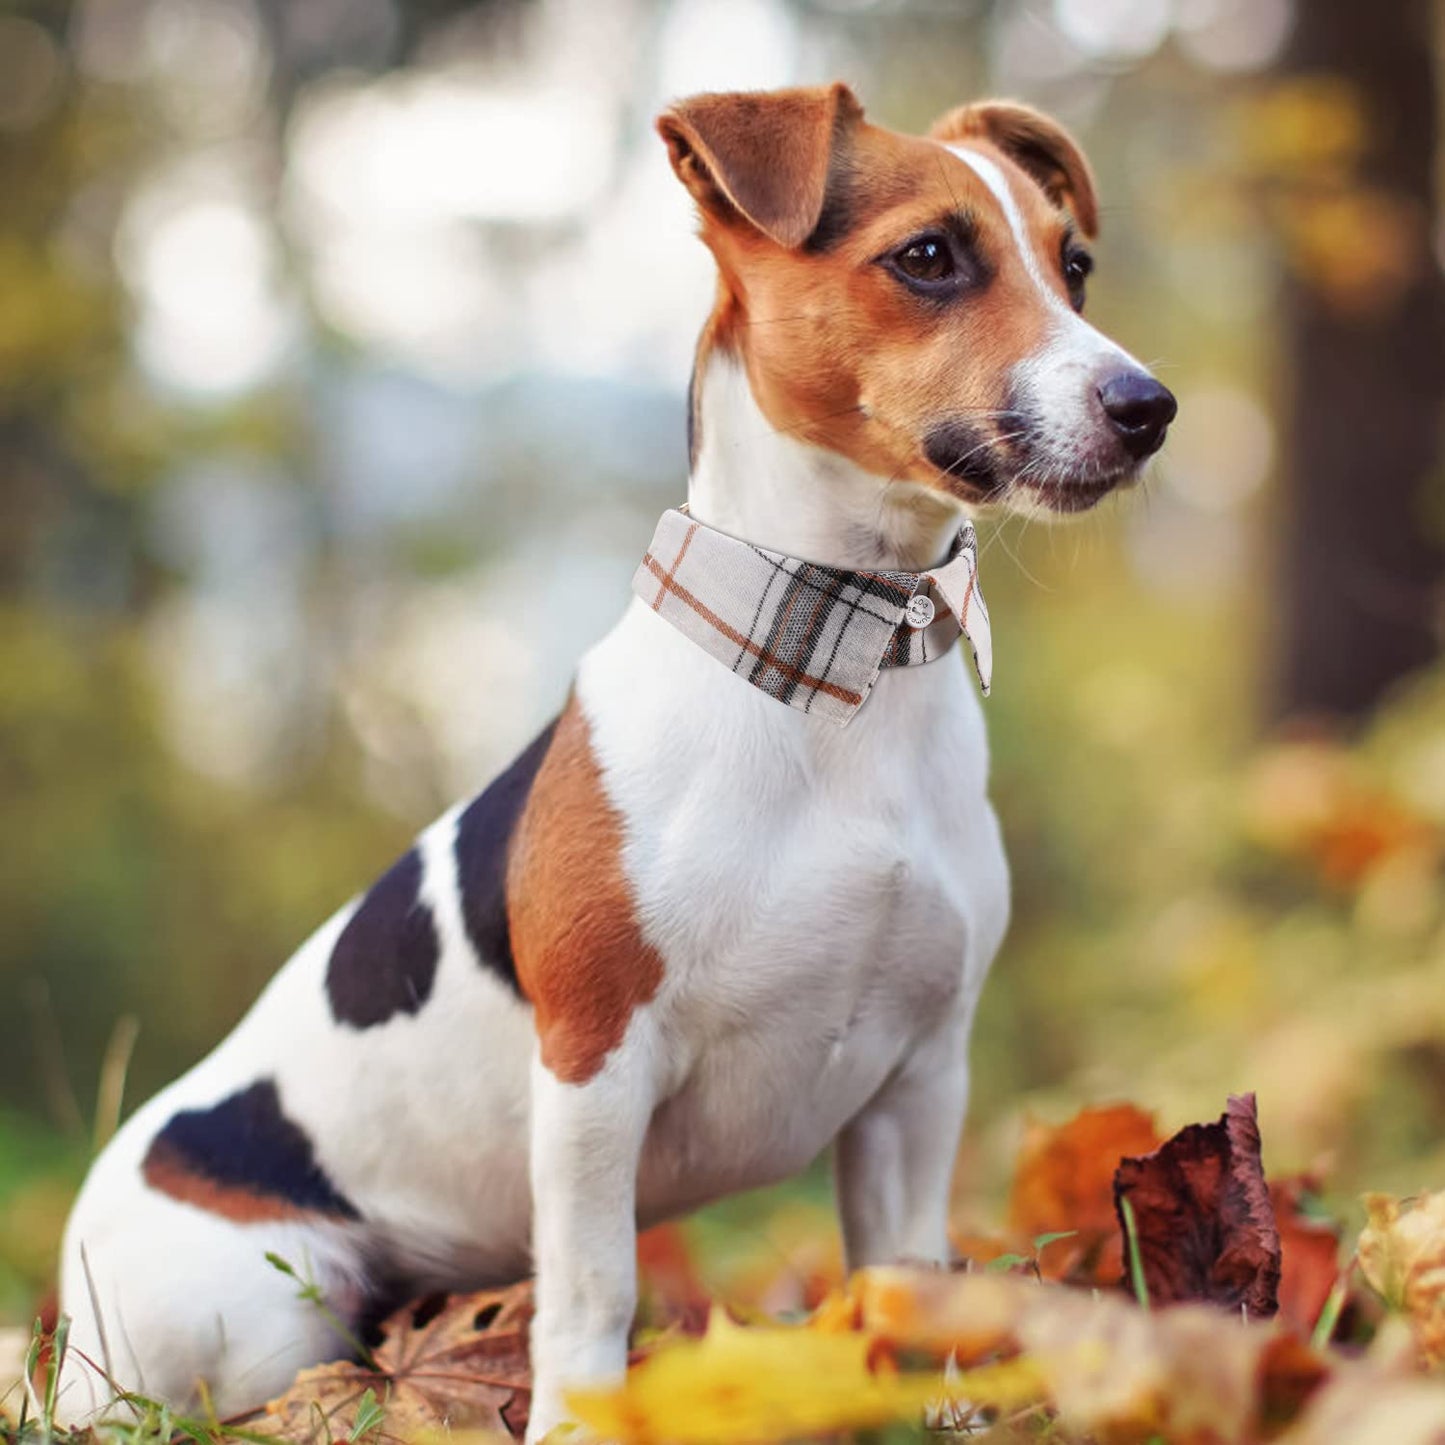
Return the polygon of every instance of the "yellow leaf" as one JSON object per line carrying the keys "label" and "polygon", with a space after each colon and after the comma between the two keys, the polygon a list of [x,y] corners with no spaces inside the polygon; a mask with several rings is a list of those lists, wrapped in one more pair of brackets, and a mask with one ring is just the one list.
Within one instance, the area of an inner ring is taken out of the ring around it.
{"label": "yellow leaf", "polygon": [[859,1312],[857,1300],[851,1290],[836,1289],[829,1292],[814,1310],[808,1321],[808,1327],[814,1331],[826,1333],[844,1333],[856,1330],[859,1324]]}
{"label": "yellow leaf", "polygon": [[1403,1205],[1390,1195],[1372,1194],[1364,1196],[1369,1220],[1358,1243],[1358,1257],[1364,1276],[1389,1306],[1408,1317],[1423,1357],[1434,1366],[1445,1362],[1445,1193],[1427,1193]]}
{"label": "yellow leaf", "polygon": [[882,1425],[955,1400],[1013,1408],[1039,1399],[1038,1373],[1024,1360],[953,1375],[947,1382],[937,1372],[896,1373],[867,1335],[806,1327],[741,1327],[715,1311],[705,1337],[666,1345],[633,1369],[618,1390],[570,1392],[567,1405],[594,1433],[630,1445],[666,1441],[681,1445],[728,1445],[732,1442],[781,1441],[814,1434]]}

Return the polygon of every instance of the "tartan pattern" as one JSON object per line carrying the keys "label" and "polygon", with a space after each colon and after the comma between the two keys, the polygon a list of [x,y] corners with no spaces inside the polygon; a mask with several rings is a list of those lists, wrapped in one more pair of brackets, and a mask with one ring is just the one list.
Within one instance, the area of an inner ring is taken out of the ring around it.
{"label": "tartan pattern", "polygon": [[[854,571],[815,564],[761,548],[706,527],[677,508],[665,511],[633,582],[633,590],[652,609],[734,672],[777,700],[844,726],[862,705],[882,668],[919,665],[946,654],[961,634],[968,636],[983,693],[989,692],[992,661],[989,615],[977,579],[977,536],[971,523],[963,524],[944,563],[926,572]],[[909,600],[922,592],[935,603],[935,619],[925,628],[913,628],[904,616]]]}

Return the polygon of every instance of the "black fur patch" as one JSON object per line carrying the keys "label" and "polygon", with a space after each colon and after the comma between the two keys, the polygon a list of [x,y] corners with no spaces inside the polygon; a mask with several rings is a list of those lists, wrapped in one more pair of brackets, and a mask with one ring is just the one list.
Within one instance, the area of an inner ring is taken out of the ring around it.
{"label": "black fur patch", "polygon": [[826,254],[841,242],[851,231],[857,223],[850,187],[834,178],[830,182],[823,207],[813,230],[802,245],[806,253],[815,255]]}
{"label": "black fur patch", "polygon": [[801,247],[807,254],[826,254],[847,237],[860,222],[860,211],[856,171],[844,147],[838,144],[840,137],[835,131],[835,142],[821,211],[812,231]]}
{"label": "black fur patch", "polygon": [[206,1109],[180,1111],[154,1137],[142,1166],[149,1185],[176,1198],[243,1223],[308,1214],[355,1220],[362,1217],[350,1201],[335,1188],[315,1160],[311,1139],[282,1112],[275,1082],[266,1078]]}
{"label": "black fur patch", "polygon": [[549,748],[556,724],[555,719],[494,782],[465,809],[458,822],[455,846],[463,916],[468,935],[483,964],[498,974],[520,996],[507,919],[505,881],[508,846],[536,775]]}
{"label": "black fur patch", "polygon": [[997,451],[989,432],[963,421],[949,421],[934,428],[924,437],[924,452],[930,462],[944,472],[956,484],[981,490],[986,494],[997,489],[1000,484],[994,463]]}
{"label": "black fur patch", "polygon": [[430,908],[418,898],[423,865],[416,849],[410,850],[372,887],[337,939],[327,967],[326,990],[335,1020],[360,1029],[382,1024],[398,1013],[417,1014],[431,993],[438,959],[438,939]]}

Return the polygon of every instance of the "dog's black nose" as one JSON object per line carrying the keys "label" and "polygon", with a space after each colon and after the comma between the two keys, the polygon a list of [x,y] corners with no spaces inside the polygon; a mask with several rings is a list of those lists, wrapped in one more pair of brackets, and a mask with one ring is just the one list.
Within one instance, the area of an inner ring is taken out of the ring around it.
{"label": "dog's black nose", "polygon": [[1167,429],[1177,412],[1177,401],[1171,392],[1146,373],[1132,370],[1113,375],[1099,386],[1098,394],[1104,409],[1130,456],[1140,459],[1149,456],[1161,447]]}

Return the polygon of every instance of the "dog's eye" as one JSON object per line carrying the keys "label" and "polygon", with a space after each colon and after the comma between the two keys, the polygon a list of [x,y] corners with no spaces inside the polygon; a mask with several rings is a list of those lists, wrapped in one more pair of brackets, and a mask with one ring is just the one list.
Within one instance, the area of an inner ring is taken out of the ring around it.
{"label": "dog's eye", "polygon": [[926,283],[937,283],[952,277],[956,270],[951,249],[946,239],[940,236],[926,236],[911,242],[894,254],[893,260],[897,269],[910,279]]}
{"label": "dog's eye", "polygon": [[1094,268],[1093,258],[1089,253],[1080,249],[1068,249],[1063,256],[1063,271],[1071,300],[1076,310],[1081,310],[1084,302],[1085,284]]}

